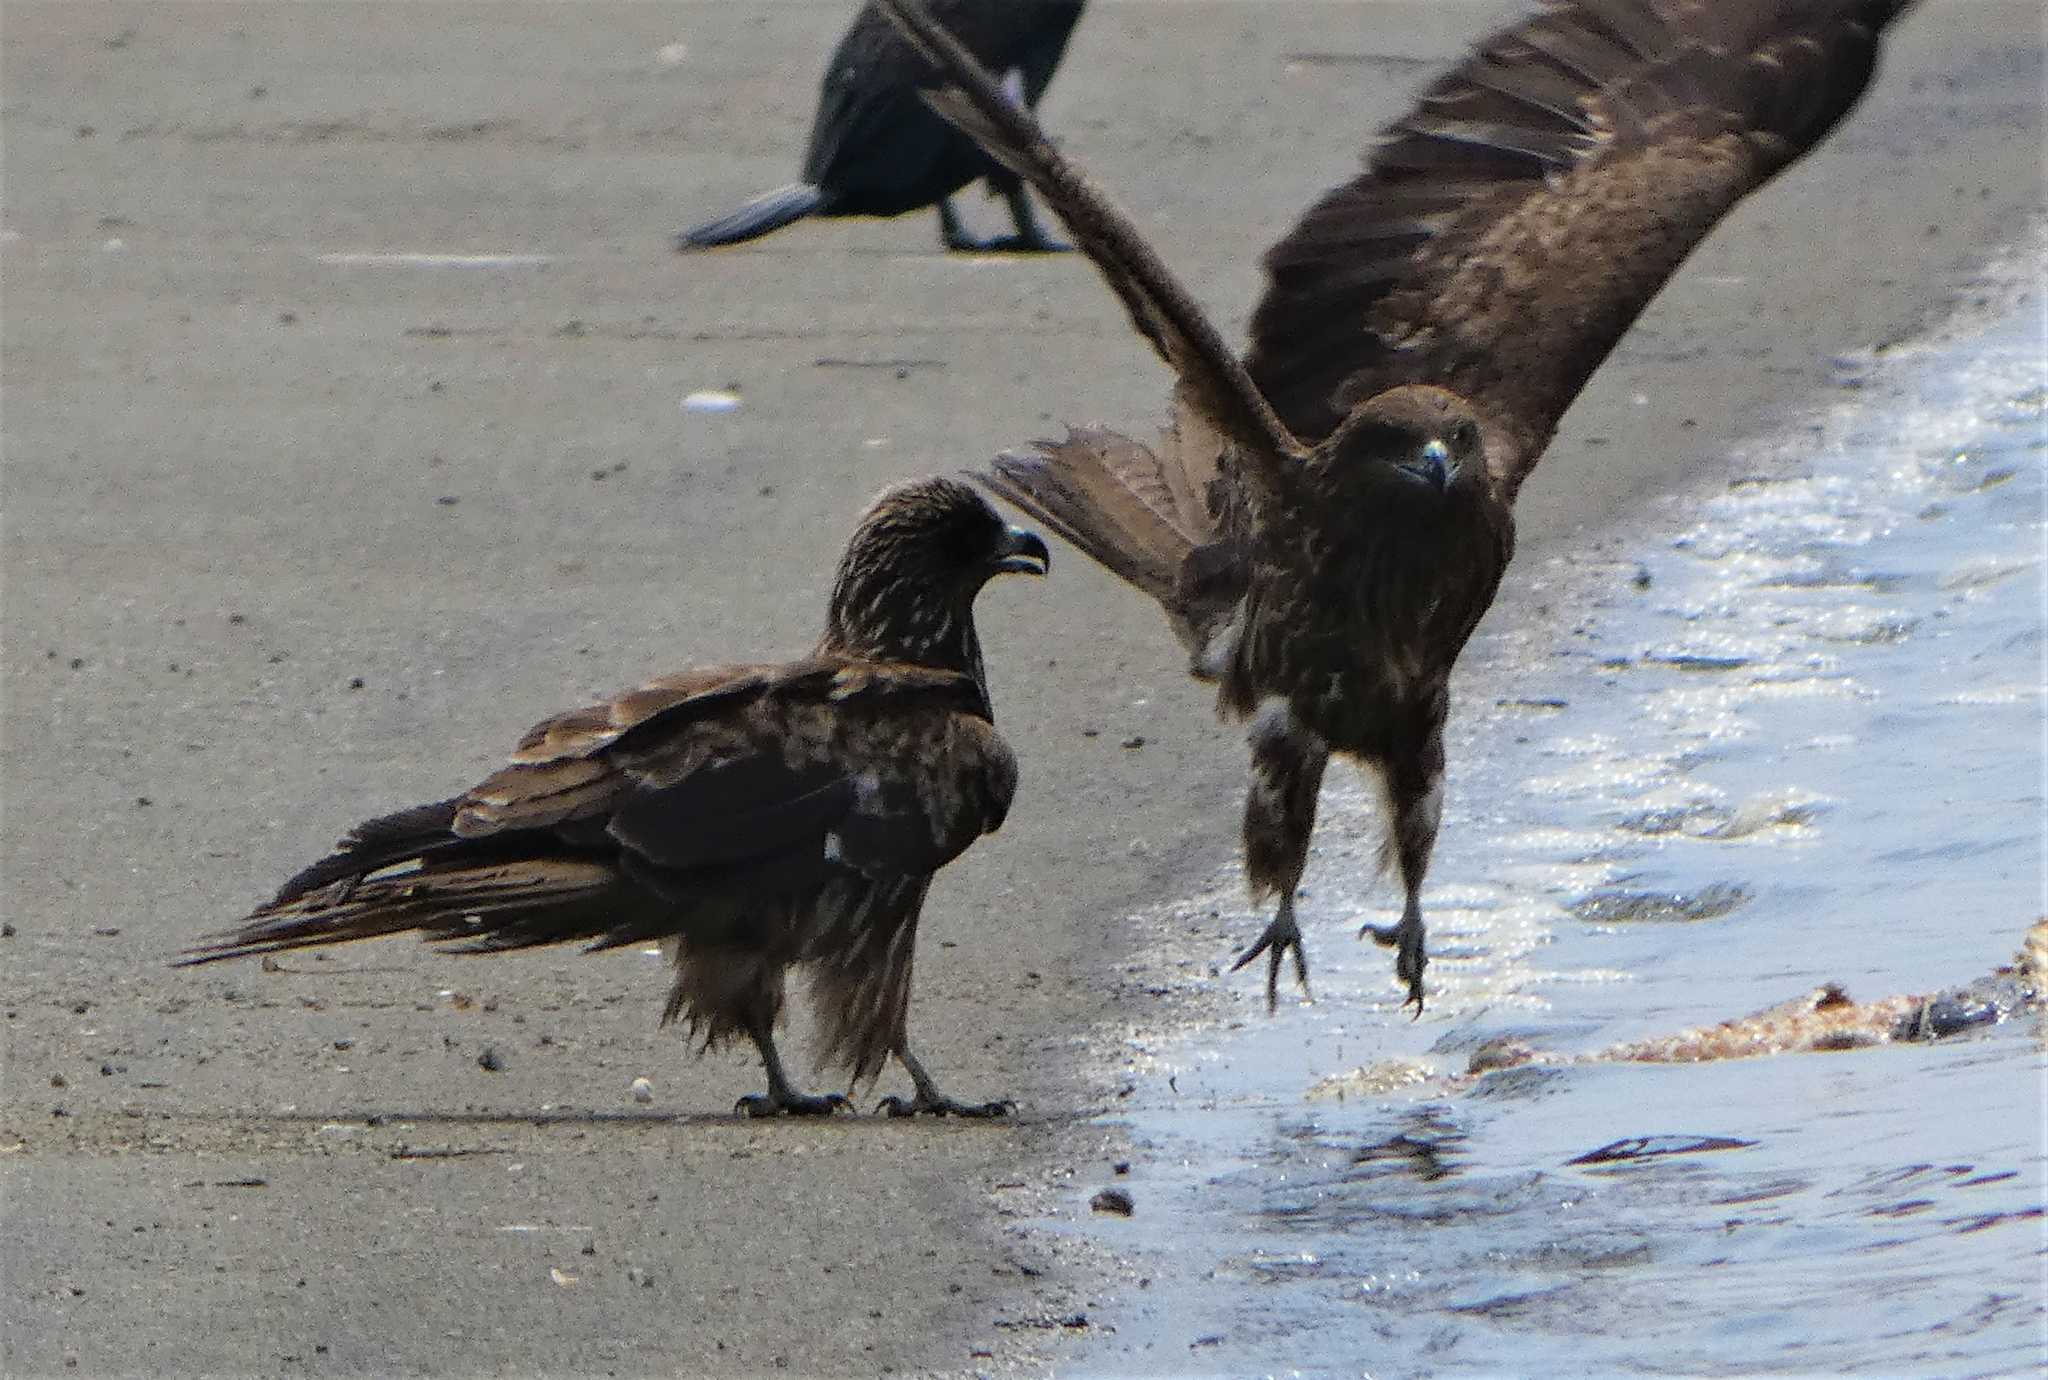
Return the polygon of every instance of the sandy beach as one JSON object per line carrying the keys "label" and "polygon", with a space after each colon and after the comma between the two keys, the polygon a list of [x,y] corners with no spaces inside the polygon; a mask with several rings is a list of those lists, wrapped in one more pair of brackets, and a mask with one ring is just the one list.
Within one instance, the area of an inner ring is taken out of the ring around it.
{"label": "sandy beach", "polygon": [[[543,714],[693,662],[802,653],[816,635],[833,560],[861,505],[890,480],[964,465],[1071,420],[1142,425],[1162,410],[1165,380],[1085,261],[942,255],[934,216],[803,225],[743,249],[679,259],[668,234],[793,176],[819,71],[848,3],[81,5],[12,0],[0,22],[7,169],[0,332],[4,361],[4,1070],[0,1070],[0,1367],[8,1374],[914,1374],[1039,1369],[1085,1331],[1094,1259],[1071,1240],[1018,1228],[1119,1155],[1093,1038],[1135,1014],[1124,915],[1233,849],[1242,755],[1150,605],[1065,548],[1048,582],[995,585],[980,604],[999,721],[1024,765],[1011,821],[941,877],[924,918],[912,1032],[949,1091],[1020,1102],[1008,1124],[742,1122],[728,1112],[759,1071],[739,1050],[698,1060],[656,1020],[667,974],[645,953],[452,958],[405,940],[180,973],[165,965],[180,947],[234,919],[359,818],[468,785]],[[1523,562],[1602,533],[1830,380],[1834,356],[1910,335],[2041,206],[2040,8],[2029,0],[1934,0],[1899,25],[1869,99],[1824,148],[1740,208],[1689,263],[1584,395],[1520,503]],[[1260,286],[1257,257],[1435,68],[1518,7],[1496,3],[1096,0],[1041,113],[1236,334]],[[737,395],[733,411],[686,410],[703,389]],[[975,195],[962,204],[987,229],[1003,212]]]}

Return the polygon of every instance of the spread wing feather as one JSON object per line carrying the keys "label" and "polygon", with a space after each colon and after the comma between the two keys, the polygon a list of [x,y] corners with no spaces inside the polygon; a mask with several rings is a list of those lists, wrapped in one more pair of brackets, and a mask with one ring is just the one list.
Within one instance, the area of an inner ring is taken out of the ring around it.
{"label": "spread wing feather", "polygon": [[1356,402],[1400,383],[1437,383],[1473,400],[1501,434],[1488,450],[1505,493],[1515,492],[1573,398],[1669,276],[1731,206],[1821,139],[1861,95],[1874,69],[1878,31],[1903,5],[1891,0],[1554,0],[1493,37],[1432,86],[1369,150],[1362,175],[1326,194],[1266,256],[1270,284],[1253,316],[1247,370],[1287,426],[1305,439],[1326,436]]}
{"label": "spread wing feather", "polygon": [[1126,217],[1050,143],[1030,113],[1005,97],[997,83],[961,44],[915,0],[875,0],[878,5],[927,56],[945,70],[953,85],[925,95],[932,107],[980,143],[988,153],[1030,183],[1056,213],[1128,309],[1135,326],[1176,373],[1183,391],[1219,431],[1243,443],[1266,463],[1303,454],[1303,448],[1281,424],[1207,318]]}

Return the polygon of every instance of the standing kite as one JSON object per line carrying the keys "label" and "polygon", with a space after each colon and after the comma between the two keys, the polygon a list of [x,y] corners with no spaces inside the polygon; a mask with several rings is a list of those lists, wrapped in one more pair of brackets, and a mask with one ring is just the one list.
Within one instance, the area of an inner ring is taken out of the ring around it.
{"label": "standing kite", "polygon": [[789,967],[811,966],[825,1057],[871,1080],[893,1053],[915,1082],[914,1101],[886,1100],[892,1114],[1003,1115],[1009,1103],[964,1104],[942,1095],[906,1042],[915,927],[934,873],[1003,821],[1016,784],[1016,760],[996,731],[971,606],[986,580],[1003,573],[1045,574],[1050,558],[1039,536],[1007,524],[966,484],[933,478],[885,491],[863,518],[839,566],[824,634],[812,656],[790,663],[717,666],[683,673],[542,722],[527,734],[507,766],[460,796],[364,822],[233,930],[190,952],[188,964],[411,931],[479,953],[586,939],[594,950],[662,940],[672,944],[677,970],[662,1022],[682,1016],[707,1048],[747,1037],[764,1062],[769,1091],[740,1099],[738,1111],[823,1115],[848,1104],[842,1095],[808,1096],[791,1087],[773,1041]]}
{"label": "standing kite", "polygon": [[1304,987],[1308,976],[1293,908],[1327,759],[1335,751],[1378,769],[1391,809],[1389,848],[1407,894],[1400,924],[1366,931],[1398,951],[1396,971],[1419,1015],[1426,958],[1419,894],[1439,827],[1449,672],[1506,570],[1513,546],[1512,502],[1579,390],[1682,261],[1734,204],[1816,144],[1854,105],[1873,74],[1880,32],[1911,0],[1556,0],[1483,42],[1368,149],[1362,174],[1325,195],[1265,257],[1269,280],[1241,363],[1134,228],[995,87],[915,0],[877,0],[955,79],[932,103],[1039,190],[1129,309],[1135,325],[1178,376],[1173,423],[1155,446],[1096,429],[999,457],[985,482],[1162,604],[1201,678],[1220,681],[1220,711],[1251,718],[1252,780],[1243,816],[1248,876],[1256,896],[1279,896],[1277,915],[1237,967],[1267,952],[1269,1004],[1287,952]]}

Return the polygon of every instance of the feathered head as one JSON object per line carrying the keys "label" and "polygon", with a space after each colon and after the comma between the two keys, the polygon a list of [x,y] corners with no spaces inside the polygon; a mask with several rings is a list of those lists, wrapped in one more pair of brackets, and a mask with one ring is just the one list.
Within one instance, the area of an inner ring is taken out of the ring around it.
{"label": "feathered head", "polygon": [[1036,533],[1005,523],[988,502],[967,484],[936,476],[885,489],[864,514],[842,558],[830,601],[824,645],[846,653],[970,671],[980,677],[980,657],[972,620],[972,602],[989,579],[1004,573],[1047,574],[1050,562],[1048,547]]}

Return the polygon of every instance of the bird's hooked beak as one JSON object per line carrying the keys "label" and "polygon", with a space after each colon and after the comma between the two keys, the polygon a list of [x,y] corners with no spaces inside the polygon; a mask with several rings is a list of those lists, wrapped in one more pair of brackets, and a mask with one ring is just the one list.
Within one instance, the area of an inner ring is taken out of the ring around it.
{"label": "bird's hooked beak", "polygon": [[1410,459],[1396,462],[1396,468],[1418,481],[1426,484],[1439,491],[1447,487],[1450,476],[1450,452],[1444,442],[1438,439],[1431,439]]}
{"label": "bird's hooked beak", "polygon": [[1012,525],[1005,528],[1001,542],[997,548],[996,573],[1015,573],[1044,576],[1050,572],[1050,552],[1042,538],[1033,531]]}

